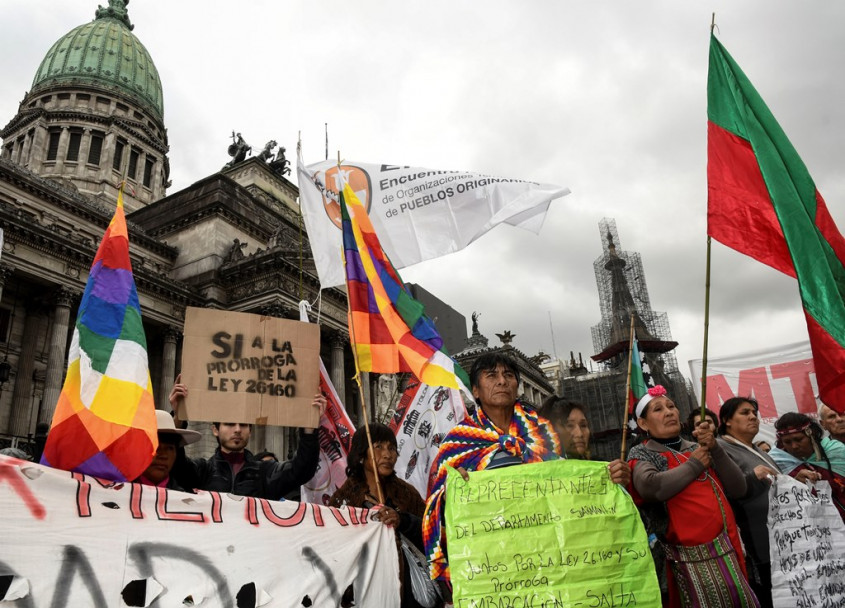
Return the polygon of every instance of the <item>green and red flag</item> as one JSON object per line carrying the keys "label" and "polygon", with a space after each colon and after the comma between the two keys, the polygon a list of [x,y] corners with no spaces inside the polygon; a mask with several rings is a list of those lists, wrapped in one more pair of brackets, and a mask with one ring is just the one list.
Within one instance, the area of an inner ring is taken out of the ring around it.
{"label": "green and red flag", "polygon": [[724,244],[797,279],[808,328],[821,400],[836,410],[845,413],[845,240],[837,228],[805,165],[768,108],[746,76],[718,40],[711,35],[708,83],[708,234]]}
{"label": "green and red flag", "polygon": [[644,377],[640,353],[638,349],[638,343],[635,337],[633,343],[631,350],[630,381],[630,386],[628,398],[629,400],[629,414],[633,415],[635,406],[638,402],[647,392],[647,388]]}

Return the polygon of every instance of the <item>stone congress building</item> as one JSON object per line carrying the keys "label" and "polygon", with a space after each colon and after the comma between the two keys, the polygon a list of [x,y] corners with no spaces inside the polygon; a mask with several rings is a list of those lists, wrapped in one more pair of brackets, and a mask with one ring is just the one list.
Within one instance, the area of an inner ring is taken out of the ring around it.
{"label": "stone congress building", "polygon": [[[298,188],[288,180],[285,160],[238,156],[226,168],[168,196],[170,170],[162,85],[151,55],[136,36],[123,0],[109,0],[108,7],[97,8],[94,20],[70,30],[47,51],[17,112],[0,131],[0,226],[4,234],[0,267],[0,445],[19,444],[26,447],[39,422],[49,423],[63,383],[73,325],[95,251],[114,212],[120,181],[127,180],[124,202],[129,228],[130,253],[147,337],[150,369],[157,406],[166,409],[168,393],[179,370],[182,328],[187,305],[299,319],[298,301],[318,299],[319,287],[296,201]],[[354,369],[348,344],[345,293],[324,289],[321,302],[321,354],[342,400],[357,403],[349,377]],[[266,448],[284,457],[292,448],[286,429],[257,427],[250,444],[254,450]],[[208,453],[215,444],[209,433],[196,451]]]}

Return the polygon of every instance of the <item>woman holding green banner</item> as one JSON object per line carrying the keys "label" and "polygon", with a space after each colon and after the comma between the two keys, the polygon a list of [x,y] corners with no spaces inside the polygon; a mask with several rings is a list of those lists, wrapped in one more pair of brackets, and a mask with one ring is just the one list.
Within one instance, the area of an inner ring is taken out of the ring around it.
{"label": "woman holding green banner", "polygon": [[740,469],[716,441],[709,423],[699,424],[694,433],[697,443],[682,439],[680,414],[662,386],[655,386],[641,399],[635,409],[638,426],[649,438],[629,451],[628,461],[632,471],[632,495],[639,508],[652,545],[665,606],[678,607],[760,607],[748,583],[737,527],[728,499],[742,498],[746,492],[746,480]]}

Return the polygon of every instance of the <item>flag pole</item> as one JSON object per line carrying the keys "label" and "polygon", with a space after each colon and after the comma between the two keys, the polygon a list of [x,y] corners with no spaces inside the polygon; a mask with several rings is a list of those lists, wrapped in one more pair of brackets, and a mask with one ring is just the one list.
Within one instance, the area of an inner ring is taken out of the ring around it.
{"label": "flag pole", "polygon": [[[708,233],[706,244],[705,292],[704,319],[703,349],[701,379],[700,421],[704,423],[706,415],[706,387],[708,352],[709,326],[710,279],[711,263],[711,238]],[[715,12],[713,12],[711,18],[711,37],[715,27]]]}
{"label": "flag pole", "polygon": [[703,354],[702,360],[700,418],[702,422],[705,420],[706,412],[706,387],[708,352],[709,320],[710,284],[711,258],[711,238],[708,234],[707,240],[706,257],[705,282],[705,296],[704,319]]}
{"label": "flag pole", "polygon": [[[385,503],[380,482],[370,430],[367,409],[364,399],[363,390],[360,377],[360,372],[357,354],[355,344],[353,324],[349,322],[350,336],[350,342],[353,353],[353,358],[355,365],[355,375],[354,380],[358,387],[359,399],[364,420],[364,426],[369,448],[371,463],[375,474],[376,490],[380,505]],[[347,311],[349,315],[349,304],[347,299]]]}
{"label": "flag pole", "polygon": [[[364,427],[369,449],[371,463],[374,473],[377,497],[380,504],[384,504],[384,498],[375,459],[375,453],[370,431],[367,409],[364,399],[364,393],[360,376],[361,376],[354,332],[354,324],[351,319],[351,311],[349,303],[348,288],[347,291],[347,313],[348,325],[350,333],[350,342],[355,368],[355,373],[354,380],[358,388],[359,401],[364,420]],[[347,263],[345,252],[345,248],[342,246],[341,251],[345,269]],[[346,205],[342,191],[339,193],[342,205]],[[341,162],[340,152],[338,150],[338,168],[340,168]]]}
{"label": "flag pole", "polygon": [[622,435],[620,455],[620,460],[624,461],[626,456],[627,425],[628,421],[629,405],[628,401],[631,389],[631,382],[632,360],[634,337],[634,312],[632,312],[630,324],[629,347],[629,352],[626,387],[625,393],[623,401],[624,405],[622,420]]}
{"label": "flag pole", "polygon": [[[304,270],[304,255],[303,220],[301,198],[298,202],[298,217],[299,243],[299,298],[301,302],[304,298],[303,278]],[[298,131],[297,148],[297,157],[301,159],[301,131]]]}

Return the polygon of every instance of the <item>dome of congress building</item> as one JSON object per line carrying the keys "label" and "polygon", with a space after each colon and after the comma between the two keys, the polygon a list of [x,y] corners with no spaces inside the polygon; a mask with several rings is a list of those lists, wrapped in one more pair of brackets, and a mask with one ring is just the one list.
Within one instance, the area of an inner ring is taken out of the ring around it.
{"label": "dome of congress building", "polygon": [[107,8],[97,8],[94,21],[75,28],[58,40],[49,50],[37,70],[30,93],[35,94],[48,90],[57,85],[88,85],[122,96],[145,107],[158,121],[163,121],[163,100],[161,80],[149,52],[132,32],[133,27],[129,20],[125,2],[112,0]]}
{"label": "dome of congress building", "polygon": [[0,132],[4,142],[3,157],[42,176],[59,182],[85,195],[108,202],[116,199],[118,183],[126,181],[124,201],[128,213],[164,198],[169,180],[169,148],[163,116],[162,82],[150,54],[133,32],[127,9],[128,0],[108,0],[108,6],[96,8],[92,21],[71,30],[52,45],[37,68],[31,88],[20,105],[18,113]]}

